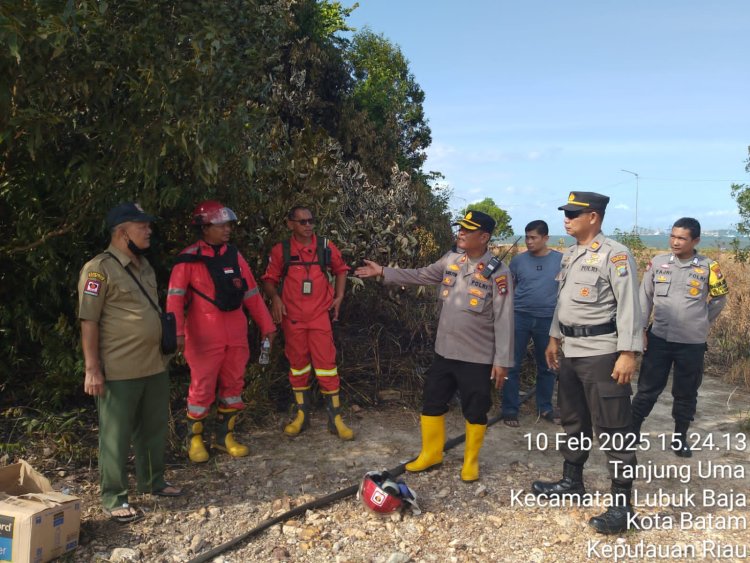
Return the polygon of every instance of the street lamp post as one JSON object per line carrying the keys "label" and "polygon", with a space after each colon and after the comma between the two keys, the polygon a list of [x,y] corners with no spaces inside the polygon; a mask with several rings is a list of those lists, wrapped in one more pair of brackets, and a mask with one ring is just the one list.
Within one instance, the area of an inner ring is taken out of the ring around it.
{"label": "street lamp post", "polygon": [[623,169],[620,171],[634,175],[636,180],[636,187],[635,210],[635,221],[634,230],[635,234],[638,234],[638,201],[639,195],[638,197],[639,191],[639,175],[638,173]]}

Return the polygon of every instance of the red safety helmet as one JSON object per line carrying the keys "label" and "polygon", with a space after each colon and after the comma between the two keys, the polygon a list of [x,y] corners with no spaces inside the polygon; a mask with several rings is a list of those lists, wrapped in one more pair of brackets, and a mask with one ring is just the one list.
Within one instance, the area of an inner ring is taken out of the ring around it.
{"label": "red safety helmet", "polygon": [[380,515],[388,514],[400,510],[407,504],[416,515],[421,511],[416,503],[416,494],[401,480],[395,481],[388,472],[376,472],[372,471],[365,474],[360,485],[357,496],[368,510]]}
{"label": "red safety helmet", "polygon": [[231,221],[238,221],[235,213],[229,208],[223,206],[223,204],[215,200],[207,200],[200,203],[193,212],[192,224],[197,226],[213,224],[222,224]]}

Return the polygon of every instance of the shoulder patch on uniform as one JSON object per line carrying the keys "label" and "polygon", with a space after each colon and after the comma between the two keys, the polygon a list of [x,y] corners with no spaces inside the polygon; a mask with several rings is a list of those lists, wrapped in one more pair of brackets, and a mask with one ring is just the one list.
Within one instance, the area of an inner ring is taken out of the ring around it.
{"label": "shoulder patch on uniform", "polygon": [[620,277],[624,277],[628,275],[628,270],[627,263],[621,263],[623,264],[618,264],[615,268],[618,276]]}
{"label": "shoulder patch on uniform", "polygon": [[503,274],[496,277],[495,280],[496,285],[500,294],[503,295],[507,294],[508,288],[507,278],[507,274]]}
{"label": "shoulder patch on uniform", "polygon": [[98,297],[100,292],[101,286],[101,282],[95,279],[88,279],[85,286],[83,293],[87,295]]}
{"label": "shoulder patch on uniform", "polygon": [[90,279],[94,279],[102,281],[106,281],[106,276],[100,272],[96,272],[92,271],[87,274],[87,278]]}
{"label": "shoulder patch on uniform", "polygon": [[623,253],[618,253],[610,258],[610,261],[614,264],[615,264],[621,261],[627,261],[628,257],[627,254]]}
{"label": "shoulder patch on uniform", "polygon": [[713,261],[709,267],[709,292],[712,297],[718,297],[727,295],[729,291],[726,279],[723,275],[717,262]]}

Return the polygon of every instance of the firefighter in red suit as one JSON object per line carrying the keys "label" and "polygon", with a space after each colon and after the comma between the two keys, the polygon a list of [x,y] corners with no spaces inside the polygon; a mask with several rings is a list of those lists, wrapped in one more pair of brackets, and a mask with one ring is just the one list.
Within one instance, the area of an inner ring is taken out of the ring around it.
{"label": "firefighter in red suit", "polygon": [[[272,248],[267,269],[262,277],[264,290],[272,302],[273,321],[281,325],[285,338],[285,353],[290,365],[289,379],[293,390],[297,408],[296,418],[284,428],[285,435],[295,436],[308,427],[310,415],[310,379],[313,368],[326,403],[329,430],[343,440],[354,439],[354,432],[344,424],[340,411],[340,382],[337,368],[331,321],[337,321],[344,294],[348,269],[338,249],[326,239],[318,237],[313,233],[314,220],[311,210],[297,205],[288,212],[287,225],[293,234],[290,239]],[[332,289],[328,276],[329,270],[336,281]]]}
{"label": "firefighter in red suit", "polygon": [[238,458],[249,454],[248,448],[236,442],[233,435],[237,412],[244,408],[242,397],[245,367],[249,359],[247,332],[248,322],[242,307],[246,309],[264,337],[274,338],[276,329],[249,266],[236,247],[228,244],[233,222],[237,220],[234,212],[217,201],[204,201],[194,210],[192,223],[202,238],[185,249],[178,256],[170,277],[166,309],[176,315],[178,352],[183,352],[190,368],[191,378],[187,402],[188,456],[192,462],[206,462],[209,456],[203,438],[204,422],[218,394],[215,436],[212,447]]}

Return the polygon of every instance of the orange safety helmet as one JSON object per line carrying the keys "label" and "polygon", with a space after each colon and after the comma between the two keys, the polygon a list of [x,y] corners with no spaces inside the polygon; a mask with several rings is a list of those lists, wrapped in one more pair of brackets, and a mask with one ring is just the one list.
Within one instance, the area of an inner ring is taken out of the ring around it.
{"label": "orange safety helmet", "polygon": [[214,224],[221,224],[232,221],[237,221],[236,215],[230,208],[223,206],[223,204],[216,200],[206,200],[197,205],[193,212],[192,221],[192,225],[198,226]]}

